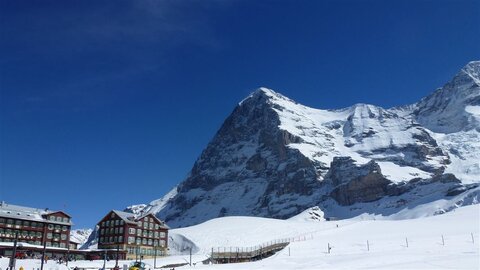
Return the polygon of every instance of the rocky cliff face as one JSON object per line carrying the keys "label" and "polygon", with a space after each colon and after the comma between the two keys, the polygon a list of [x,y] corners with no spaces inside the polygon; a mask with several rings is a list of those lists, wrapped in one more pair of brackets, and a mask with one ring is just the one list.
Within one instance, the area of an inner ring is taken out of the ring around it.
{"label": "rocky cliff face", "polygon": [[[385,109],[373,105],[359,104],[340,110],[320,110],[306,107],[269,89],[261,88],[239,103],[195,163],[187,178],[164,198],[141,207],[140,211],[147,211],[155,213],[173,227],[193,225],[218,216],[235,215],[249,215],[284,218],[293,216],[312,206],[319,206],[327,216],[346,216],[359,214],[349,206],[358,205],[357,209],[372,209],[365,206],[374,202],[386,202],[370,211],[387,212],[398,211],[409,204],[419,202],[429,196],[431,200],[467,190],[475,189],[480,180],[479,156],[480,144],[479,127],[480,111],[479,62],[471,62],[443,87],[415,104],[397,108]],[[428,192],[429,187],[436,192]]]}

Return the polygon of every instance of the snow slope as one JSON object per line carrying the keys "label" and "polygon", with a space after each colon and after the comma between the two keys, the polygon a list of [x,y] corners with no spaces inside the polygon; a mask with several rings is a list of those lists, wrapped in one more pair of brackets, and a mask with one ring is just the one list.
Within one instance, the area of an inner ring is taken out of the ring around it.
{"label": "snow slope", "polygon": [[[208,269],[364,269],[480,269],[479,237],[480,219],[478,204],[459,208],[446,214],[416,219],[392,220],[379,220],[372,217],[368,220],[355,219],[324,222],[311,222],[291,220],[281,220],[247,217],[227,217],[215,219],[195,226],[173,230],[173,232],[184,235],[200,247],[200,252],[208,255],[212,247],[247,247],[282,238],[292,238],[296,241],[292,243],[287,248],[270,258],[258,262],[208,266],[199,265],[195,268]],[[326,253],[328,244],[333,247],[330,254]],[[423,212],[422,208],[411,211]],[[367,251],[367,240],[370,244]],[[442,234],[444,239],[444,246],[442,242]],[[474,238],[472,243],[472,233]]]}

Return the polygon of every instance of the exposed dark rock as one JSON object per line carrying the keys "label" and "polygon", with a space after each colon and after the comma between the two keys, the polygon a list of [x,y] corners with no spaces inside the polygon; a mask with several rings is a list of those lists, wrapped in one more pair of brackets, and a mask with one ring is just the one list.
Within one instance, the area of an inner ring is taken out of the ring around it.
{"label": "exposed dark rock", "polygon": [[326,177],[332,184],[334,188],[330,194],[340,205],[351,205],[360,202],[369,202],[377,200],[387,195],[396,195],[398,192],[394,185],[382,175],[379,165],[375,162],[371,161],[364,165],[357,166],[350,157],[336,157],[331,164],[330,169]]}

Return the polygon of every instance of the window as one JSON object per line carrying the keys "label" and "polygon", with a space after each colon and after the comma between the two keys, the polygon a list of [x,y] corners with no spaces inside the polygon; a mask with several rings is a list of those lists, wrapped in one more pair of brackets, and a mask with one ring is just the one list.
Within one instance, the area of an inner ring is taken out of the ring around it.
{"label": "window", "polygon": [[66,247],[65,243],[60,243],[60,247],[63,248],[65,248]]}
{"label": "window", "polygon": [[30,222],[28,221],[24,221],[23,224],[23,226],[29,227],[30,226]]}
{"label": "window", "polygon": [[146,245],[147,243],[147,239],[145,238],[142,239],[142,244]]}
{"label": "window", "polygon": [[62,226],[62,231],[67,231],[67,226]]}
{"label": "window", "polygon": [[135,242],[135,238],[131,236],[129,236],[128,239],[128,244],[131,244]]}
{"label": "window", "polygon": [[166,237],[166,233],[164,232],[160,232],[160,236],[161,238],[165,238]]}
{"label": "window", "polygon": [[129,228],[129,234],[135,234],[135,228]]}
{"label": "window", "polygon": [[115,229],[115,234],[119,234],[118,233],[119,228],[117,226]]}
{"label": "window", "polygon": [[52,239],[52,233],[47,233],[47,239]]}
{"label": "window", "polygon": [[123,236],[119,236],[119,242],[123,242]]}
{"label": "window", "polygon": [[60,231],[61,227],[60,225],[55,225],[55,230],[56,230]]}
{"label": "window", "polygon": [[58,216],[56,217],[56,221],[61,222],[62,222],[63,218],[62,220],[62,217]]}
{"label": "window", "polygon": [[105,226],[109,226],[110,222],[108,219],[105,223]]}
{"label": "window", "polygon": [[139,245],[141,244],[141,238],[136,238],[136,244]]}
{"label": "window", "polygon": [[148,239],[148,245],[152,245],[153,243],[152,244],[152,239]]}
{"label": "window", "polygon": [[141,229],[137,229],[137,236],[141,236],[142,234],[142,230]]}
{"label": "window", "polygon": [[161,247],[165,247],[166,245],[166,244],[165,240],[160,240],[160,245]]}
{"label": "window", "polygon": [[20,220],[16,220],[15,225],[21,225],[22,223],[22,221]]}
{"label": "window", "polygon": [[159,229],[159,225],[157,224],[155,224],[155,229],[158,230]]}
{"label": "window", "polygon": [[55,221],[55,217],[53,216],[49,216],[49,220],[54,221]]}
{"label": "window", "polygon": [[123,227],[120,227],[119,229],[119,233],[122,234],[123,234]]}
{"label": "window", "polygon": [[154,236],[156,238],[160,237],[159,236],[159,232],[157,231],[155,231]]}
{"label": "window", "polygon": [[38,238],[42,237],[42,233],[41,232],[37,232],[36,234],[37,238]]}
{"label": "window", "polygon": [[124,221],[122,220],[120,220],[120,225],[124,225]]}
{"label": "window", "polygon": [[66,234],[61,234],[61,238],[62,240],[66,240],[67,236]]}
{"label": "window", "polygon": [[37,225],[37,223],[35,222],[31,222],[31,227],[35,228]]}
{"label": "window", "polygon": [[69,218],[65,217],[64,216],[63,221],[64,223],[68,223],[69,222]]}
{"label": "window", "polygon": [[148,233],[145,229],[143,232],[143,237],[148,237]]}
{"label": "window", "polygon": [[114,219],[115,215],[112,211],[111,216],[112,219],[113,217]]}
{"label": "window", "polygon": [[119,220],[115,220],[115,225],[118,226],[119,224]]}
{"label": "window", "polygon": [[158,240],[154,240],[154,246],[158,246]]}

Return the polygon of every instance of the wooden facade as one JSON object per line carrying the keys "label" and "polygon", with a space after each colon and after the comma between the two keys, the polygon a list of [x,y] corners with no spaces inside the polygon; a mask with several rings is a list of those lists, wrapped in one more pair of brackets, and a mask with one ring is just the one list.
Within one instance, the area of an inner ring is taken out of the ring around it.
{"label": "wooden facade", "polygon": [[98,232],[98,249],[122,250],[126,251],[127,259],[138,259],[142,256],[145,258],[152,258],[150,257],[165,255],[168,248],[168,226],[162,221],[152,214],[148,214],[136,218],[134,214],[120,211],[112,210],[97,224]]}

